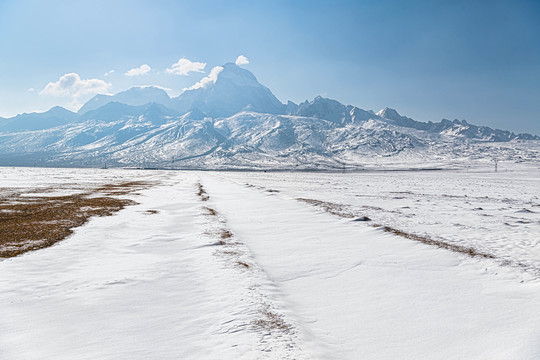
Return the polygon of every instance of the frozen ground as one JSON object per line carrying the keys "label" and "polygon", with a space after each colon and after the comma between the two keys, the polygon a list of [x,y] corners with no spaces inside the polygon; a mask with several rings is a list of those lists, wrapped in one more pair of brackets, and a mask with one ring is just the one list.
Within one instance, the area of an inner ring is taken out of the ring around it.
{"label": "frozen ground", "polygon": [[[540,355],[540,294],[538,238],[538,172],[534,170],[518,173],[369,173],[359,174],[166,172],[162,171],[25,169],[0,168],[0,187],[20,190],[58,186],[62,192],[115,181],[148,180],[159,184],[130,197],[139,203],[109,217],[93,219],[65,241],[46,249],[0,261],[0,359],[262,359],[538,359]],[[491,251],[497,259],[474,258],[391,234],[369,226],[373,222]],[[327,213],[319,207],[295,200],[300,197],[331,202],[374,219],[370,222],[358,222]]]}

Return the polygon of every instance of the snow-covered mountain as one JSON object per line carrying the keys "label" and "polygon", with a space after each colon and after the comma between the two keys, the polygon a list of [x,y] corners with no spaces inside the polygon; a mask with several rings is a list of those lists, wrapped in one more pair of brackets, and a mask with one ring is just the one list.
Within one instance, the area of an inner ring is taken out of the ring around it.
{"label": "snow-covered mountain", "polygon": [[133,88],[115,95],[98,95],[88,102],[76,113],[57,107],[40,114],[25,114],[9,119],[0,119],[0,165],[103,166],[141,166],[187,168],[243,168],[270,169],[357,168],[365,166],[462,166],[472,161],[488,163],[494,157],[510,161],[540,161],[540,137],[475,126],[463,121],[419,122],[401,115],[395,110],[386,108],[376,113],[321,97],[300,104],[282,103],[248,71],[232,63],[212,69],[209,76],[172,100],[164,90],[153,87]]}
{"label": "snow-covered mountain", "polygon": [[134,87],[125,91],[120,92],[114,95],[99,94],[95,96],[87,102],[79,109],[78,113],[83,114],[89,111],[97,109],[111,102],[117,102],[129,105],[144,105],[148,103],[154,102],[162,104],[166,106],[170,105],[171,100],[167,93],[162,89],[151,86],[146,87]]}
{"label": "snow-covered mountain", "polygon": [[199,111],[211,117],[227,117],[242,111],[252,111],[262,113],[279,114],[285,112],[285,107],[268,88],[260,84],[252,73],[232,63],[228,63],[221,67],[215,67],[206,79],[172,100],[171,107],[181,113],[192,111]]}
{"label": "snow-covered mountain", "polygon": [[519,134],[515,134],[506,130],[499,130],[484,126],[476,126],[468,123],[464,120],[451,120],[444,119],[437,123],[429,122],[425,123],[416,121],[410,118],[400,115],[395,109],[385,108],[376,113],[383,118],[394,121],[396,125],[422,130],[435,133],[465,137],[471,139],[475,139],[499,142],[504,142],[514,140],[538,140],[539,136],[523,133]]}
{"label": "snow-covered mountain", "polygon": [[306,117],[314,117],[331,121],[339,125],[354,124],[359,124],[369,119],[376,118],[373,113],[350,105],[346,106],[338,102],[338,101],[317,96],[312,102],[306,101],[295,108],[291,107],[291,103],[288,104],[289,110],[289,114]]}
{"label": "snow-covered mountain", "polygon": [[73,121],[77,118],[76,114],[66,109],[59,106],[56,106],[43,113],[27,113],[21,114],[9,119],[0,119],[0,132],[14,132],[40,130],[50,128],[67,124]]}

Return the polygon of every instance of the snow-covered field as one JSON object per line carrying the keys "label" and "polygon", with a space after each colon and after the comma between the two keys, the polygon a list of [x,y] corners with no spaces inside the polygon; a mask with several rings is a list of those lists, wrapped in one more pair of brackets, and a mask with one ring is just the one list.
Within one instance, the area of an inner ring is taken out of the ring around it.
{"label": "snow-covered field", "polygon": [[[495,173],[451,172],[379,172],[350,174],[145,171],[123,170],[0,168],[1,194],[55,187],[62,193],[72,193],[96,185],[135,180],[152,181],[156,186],[128,196],[139,203],[108,217],[94,218],[69,238],[49,248],[0,261],[0,359],[414,359],[540,359],[540,247],[538,243],[540,228],[539,169]],[[473,257],[373,228],[374,223],[492,254],[494,258]],[[368,223],[338,216],[297,197],[336,205],[342,212],[372,218]]]}
{"label": "snow-covered field", "polygon": [[475,249],[494,256],[504,262],[533,271],[540,276],[540,169],[522,169],[509,172],[475,171],[426,171],[422,172],[382,171],[341,174],[331,173],[227,173],[222,175],[238,183],[251,185],[267,190],[277,190],[291,198],[315,199],[340,205],[350,213],[369,217],[374,223],[399,229],[405,232]]}

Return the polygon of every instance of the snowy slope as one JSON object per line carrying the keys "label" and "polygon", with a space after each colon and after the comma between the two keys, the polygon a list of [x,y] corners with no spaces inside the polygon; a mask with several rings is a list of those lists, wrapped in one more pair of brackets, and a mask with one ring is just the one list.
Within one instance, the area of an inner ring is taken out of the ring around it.
{"label": "snowy slope", "polygon": [[23,164],[95,166],[105,163],[112,165],[166,167],[227,168],[308,168],[353,169],[377,166],[419,166],[428,167],[469,166],[471,162],[488,165],[495,156],[506,162],[526,162],[537,163],[540,158],[540,146],[538,141],[493,143],[475,142],[464,139],[396,126],[382,119],[374,119],[356,123],[342,124],[320,118],[244,112],[225,118],[190,119],[191,112],[181,117],[174,111],[157,104],[135,107],[112,102],[99,109],[88,112],[75,122],[59,127],[37,131],[0,134],[0,162],[9,165],[16,161]]}

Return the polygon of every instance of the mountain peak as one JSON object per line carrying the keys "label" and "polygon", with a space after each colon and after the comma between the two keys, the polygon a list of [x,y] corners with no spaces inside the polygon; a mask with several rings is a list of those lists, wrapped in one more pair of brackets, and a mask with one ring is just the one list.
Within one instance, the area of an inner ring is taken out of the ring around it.
{"label": "mountain peak", "polygon": [[386,107],[375,114],[383,118],[391,120],[398,120],[402,118],[402,116],[394,109],[387,107]]}
{"label": "mountain peak", "polygon": [[[126,98],[131,97],[130,101],[134,101],[133,97],[145,98],[141,100],[143,101],[147,98],[169,98],[169,97],[166,91],[159,87],[153,86],[135,86],[127,90],[117,93],[114,97],[118,99]],[[153,102],[149,101],[145,103]],[[127,105],[133,105],[132,103]],[[143,103],[139,105],[144,105]]]}
{"label": "mountain peak", "polygon": [[233,81],[236,85],[247,86],[252,86],[256,87],[261,85],[257,80],[253,73],[236,65],[235,63],[227,63],[223,65],[223,69],[218,75],[216,83],[226,81]]}
{"label": "mountain peak", "polygon": [[54,106],[46,112],[44,113],[48,115],[59,116],[70,116],[72,117],[76,114],[71,111],[63,107],[59,106]]}
{"label": "mountain peak", "polygon": [[[192,110],[195,107],[200,111],[212,117],[226,117],[248,109],[255,112],[277,114],[285,113],[285,105],[280,102],[267,87],[259,83],[255,76],[248,70],[242,68],[233,63],[227,63],[220,67],[215,67],[208,76],[204,78],[195,86],[185,91],[179,96],[173,100],[171,107],[181,113],[185,113]],[[213,71],[216,69],[220,71]]]}
{"label": "mountain peak", "polygon": [[296,115],[307,117],[311,117],[322,118],[334,122],[339,123],[343,122],[346,115],[346,107],[340,103],[334,100],[324,98],[321,96],[317,96],[311,101],[307,101],[307,100],[299,105],[297,110]]}
{"label": "mountain peak", "polygon": [[95,96],[87,102],[79,109],[78,113],[81,114],[85,113],[91,110],[95,110],[111,102],[116,102],[128,105],[137,106],[143,105],[154,102],[167,106],[171,100],[166,91],[156,86],[137,86],[110,96],[112,95],[99,94]]}
{"label": "mountain peak", "polygon": [[335,106],[345,106],[338,101],[333,99],[322,97],[321,95],[317,95],[311,102],[308,103],[313,104],[318,104],[316,103],[325,104],[331,104]]}
{"label": "mountain peak", "polygon": [[75,120],[77,115],[71,111],[60,106],[55,106],[45,112],[39,113],[36,112],[19,114],[12,118],[8,119],[4,119],[4,123],[0,127],[1,131],[23,131],[30,130],[30,131],[50,128],[67,124]]}

